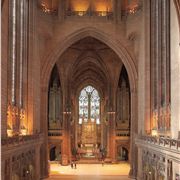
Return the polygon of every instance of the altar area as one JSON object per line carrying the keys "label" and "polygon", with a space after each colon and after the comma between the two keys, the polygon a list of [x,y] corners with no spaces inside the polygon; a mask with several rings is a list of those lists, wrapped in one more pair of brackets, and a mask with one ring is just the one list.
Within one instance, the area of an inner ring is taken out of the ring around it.
{"label": "altar area", "polygon": [[79,137],[80,141],[78,144],[78,153],[81,159],[82,158],[97,158],[99,151],[99,145],[100,143],[98,141],[98,127],[96,123],[90,120],[86,121],[88,122],[82,122],[82,124],[79,129],[81,133],[80,134],[81,136]]}

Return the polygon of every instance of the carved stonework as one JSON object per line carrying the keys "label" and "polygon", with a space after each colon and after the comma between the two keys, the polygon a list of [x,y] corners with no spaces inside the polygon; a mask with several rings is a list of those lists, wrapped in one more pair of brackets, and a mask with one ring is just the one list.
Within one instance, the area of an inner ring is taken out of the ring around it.
{"label": "carved stonework", "polygon": [[28,179],[32,180],[35,179],[35,168],[34,170],[35,164],[35,150],[33,149],[31,150],[30,150],[26,152],[20,153],[22,154],[14,155],[12,158],[12,173],[11,175],[12,179],[20,178],[24,179]]}
{"label": "carved stonework", "polygon": [[150,179],[148,178],[155,180],[165,179],[166,175],[165,166],[166,168],[165,162],[165,158],[162,156],[153,152],[150,152],[146,150],[143,150],[142,161],[142,165],[143,179]]}
{"label": "carved stonework", "polygon": [[10,179],[10,158],[9,158],[5,160],[5,170],[4,175],[5,173],[5,179]]}

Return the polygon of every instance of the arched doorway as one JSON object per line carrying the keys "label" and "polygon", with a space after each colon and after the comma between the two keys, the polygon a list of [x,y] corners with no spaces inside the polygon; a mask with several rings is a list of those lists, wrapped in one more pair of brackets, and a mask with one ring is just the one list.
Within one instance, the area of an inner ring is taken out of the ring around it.
{"label": "arched doorway", "polygon": [[117,160],[120,161],[128,161],[129,157],[128,159],[129,153],[129,152],[127,148],[122,146],[118,146],[117,151]]}
{"label": "arched doorway", "polygon": [[55,146],[51,148],[50,151],[50,158],[49,156],[50,161],[55,161],[56,157],[56,147]]}

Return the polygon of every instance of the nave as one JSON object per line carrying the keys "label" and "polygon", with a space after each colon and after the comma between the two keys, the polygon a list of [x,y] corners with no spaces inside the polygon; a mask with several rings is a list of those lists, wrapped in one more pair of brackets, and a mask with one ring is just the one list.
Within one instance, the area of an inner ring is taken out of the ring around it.
{"label": "nave", "polygon": [[99,164],[77,164],[77,169],[72,169],[71,166],[62,166],[57,163],[51,163],[50,166],[50,177],[47,179],[45,180],[54,180],[58,179],[67,180],[129,180],[128,176],[129,170],[130,168],[128,163],[108,164],[103,164],[105,165]]}

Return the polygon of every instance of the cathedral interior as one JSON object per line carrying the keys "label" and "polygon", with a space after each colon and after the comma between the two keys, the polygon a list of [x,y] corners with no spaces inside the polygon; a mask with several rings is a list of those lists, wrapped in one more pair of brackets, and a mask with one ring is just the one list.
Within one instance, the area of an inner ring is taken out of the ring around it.
{"label": "cathedral interior", "polygon": [[180,180],[180,0],[36,0],[1,0],[1,180],[37,180],[49,178],[51,173],[50,166],[57,163],[64,167],[68,166],[75,162],[79,164],[102,164],[114,165],[126,162],[130,168],[126,178],[141,180]]}

